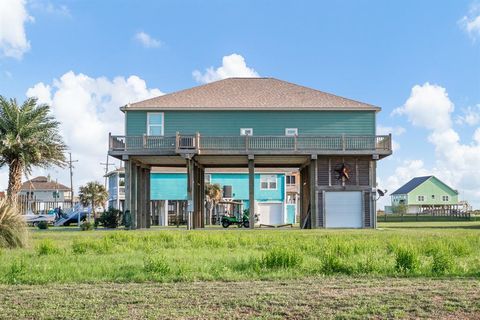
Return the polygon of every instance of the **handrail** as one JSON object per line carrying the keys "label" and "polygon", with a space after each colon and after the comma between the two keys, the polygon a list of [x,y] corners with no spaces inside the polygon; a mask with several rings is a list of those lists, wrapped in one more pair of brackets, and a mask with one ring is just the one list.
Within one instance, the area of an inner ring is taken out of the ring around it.
{"label": "handrail", "polygon": [[392,142],[391,135],[379,135],[375,136],[371,135],[359,136],[338,135],[326,136],[306,135],[284,136],[203,136],[198,133],[185,135],[178,133],[174,136],[150,136],[146,135],[138,136],[121,136],[109,135],[109,150],[122,152],[129,151],[156,150],[180,153],[178,152],[186,151],[190,152],[224,150],[241,151],[294,151],[326,150],[339,151],[392,151]]}

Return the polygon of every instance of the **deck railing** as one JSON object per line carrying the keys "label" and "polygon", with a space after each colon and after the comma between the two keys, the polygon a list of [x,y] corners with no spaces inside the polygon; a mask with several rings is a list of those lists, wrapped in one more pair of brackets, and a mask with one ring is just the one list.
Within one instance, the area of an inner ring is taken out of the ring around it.
{"label": "deck railing", "polygon": [[345,135],[335,136],[310,136],[306,135],[298,136],[219,136],[183,135],[178,134],[175,136],[149,136],[145,135],[141,136],[109,136],[109,150],[115,152],[142,151],[186,152],[209,151],[268,151],[313,151],[317,150],[346,151],[360,151],[387,152],[391,151],[391,135],[369,136],[349,136]]}

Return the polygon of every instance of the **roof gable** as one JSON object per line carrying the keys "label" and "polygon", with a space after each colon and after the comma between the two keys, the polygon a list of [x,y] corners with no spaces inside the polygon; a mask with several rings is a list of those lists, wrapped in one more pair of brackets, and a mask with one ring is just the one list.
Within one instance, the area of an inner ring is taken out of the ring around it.
{"label": "roof gable", "polygon": [[377,111],[381,109],[369,104],[357,101],[273,78],[229,78],[222,80],[138,102],[129,104],[121,110],[158,109],[185,110],[280,110],[288,110],[292,108],[308,110],[326,109],[333,110],[368,110]]}
{"label": "roof gable", "polygon": [[416,177],[412,179],[394,192],[390,195],[406,194],[408,193],[419,186],[419,185],[423,183],[429,179],[434,176],[426,176],[422,177]]}
{"label": "roof gable", "polygon": [[68,191],[71,189],[70,188],[62,184],[55,181],[51,181],[48,177],[43,176],[39,176],[39,177],[34,178],[23,183],[20,190],[23,191],[27,191],[35,190],[40,191],[59,190]]}
{"label": "roof gable", "polygon": [[433,179],[452,191],[452,193],[458,194],[458,191],[452,188],[442,181],[436,177],[434,176],[426,176],[422,177],[416,177],[412,179],[404,185],[391,194],[392,195],[407,194],[409,193],[418,187],[425,182],[431,179]]}

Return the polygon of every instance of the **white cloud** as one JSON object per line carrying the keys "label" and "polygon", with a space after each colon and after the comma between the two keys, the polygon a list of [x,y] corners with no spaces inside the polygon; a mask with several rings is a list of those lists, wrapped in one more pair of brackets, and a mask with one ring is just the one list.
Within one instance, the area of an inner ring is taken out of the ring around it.
{"label": "white cloud", "polygon": [[55,15],[67,17],[71,18],[71,14],[69,8],[65,5],[64,4],[58,5],[55,4],[50,1],[46,0],[29,0],[28,3],[29,7],[33,10],[36,10],[44,12],[51,15]]}
{"label": "white cloud", "polygon": [[463,110],[463,115],[458,115],[455,122],[458,124],[466,124],[472,126],[476,126],[474,125],[480,124],[480,104],[478,104],[474,107],[467,107],[469,108]]}
{"label": "white cloud", "polygon": [[206,69],[205,73],[202,74],[199,70],[195,70],[192,74],[195,80],[200,83],[209,83],[215,81],[232,77],[259,77],[259,75],[253,68],[249,68],[246,63],[244,57],[235,53],[228,56],[224,56],[222,60],[222,65],[215,70],[213,66]]}
{"label": "white cloud", "polygon": [[451,127],[451,121],[450,114],[454,109],[454,105],[450,100],[446,91],[443,87],[436,85],[432,85],[427,82],[423,85],[416,85],[412,88],[410,96],[403,106],[394,110],[393,114],[406,115],[412,124],[429,129],[436,129],[441,130]]}
{"label": "white cloud", "polygon": [[464,31],[474,40],[476,40],[478,36],[479,38],[480,36],[480,4],[478,3],[474,3],[471,7],[467,15],[466,15],[459,20],[459,24]]}
{"label": "white cloud", "polygon": [[[104,77],[92,78],[86,75],[69,71],[58,79],[54,79],[51,84],[37,83],[27,91],[27,96],[37,96],[40,103],[49,103],[52,107],[53,114],[61,124],[61,133],[72,153],[72,158],[80,160],[75,165],[74,178],[75,192],[79,191],[77,187],[88,181],[95,180],[103,182],[104,167],[99,164],[105,160],[108,149],[108,133],[122,135],[124,130],[124,116],[119,107],[128,103],[154,97],[162,94],[161,90],[148,88],[145,81],[137,76],[123,77],[117,77],[111,80]],[[67,170],[52,168],[52,177],[65,184],[69,184],[69,175]],[[45,170],[35,170],[33,175],[46,174]],[[0,185],[0,189],[6,188],[6,179],[4,185]]]}
{"label": "white cloud", "polygon": [[446,89],[437,85],[431,85],[427,83],[422,86],[417,85],[412,89],[411,94],[402,108],[397,109],[396,113],[405,114],[412,124],[431,130],[427,140],[434,145],[436,158],[435,165],[429,172],[434,174],[445,182],[453,187],[458,189],[461,193],[460,197],[465,198],[477,207],[480,207],[480,170],[477,169],[480,162],[480,132],[478,127],[468,144],[462,143],[460,136],[453,127],[452,122],[452,113],[454,109],[454,105],[448,97]]}
{"label": "white cloud", "polygon": [[148,34],[144,32],[139,32],[135,34],[134,39],[144,46],[146,48],[155,48],[160,47],[162,43],[158,40],[152,37]]}
{"label": "white cloud", "polygon": [[26,37],[25,24],[30,21],[33,21],[33,17],[29,16],[28,12],[27,12],[24,0],[2,0],[0,3],[0,49],[3,56],[16,58],[17,59],[21,59],[24,53],[30,49],[30,44]]}

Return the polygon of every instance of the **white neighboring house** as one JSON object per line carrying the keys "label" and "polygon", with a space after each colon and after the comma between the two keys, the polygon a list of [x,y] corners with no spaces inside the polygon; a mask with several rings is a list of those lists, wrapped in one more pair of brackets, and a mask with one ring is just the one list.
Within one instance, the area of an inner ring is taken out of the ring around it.
{"label": "white neighboring house", "polygon": [[71,189],[57,181],[53,181],[50,177],[39,176],[23,183],[19,193],[23,202],[27,203],[27,212],[37,212],[41,210],[47,210],[59,207],[63,209],[71,206]]}
{"label": "white neighboring house", "polygon": [[105,176],[108,180],[108,203],[107,208],[112,208],[117,209],[123,211],[124,207],[125,197],[125,190],[124,181],[125,177],[124,168],[119,168],[109,172]]}

